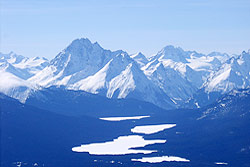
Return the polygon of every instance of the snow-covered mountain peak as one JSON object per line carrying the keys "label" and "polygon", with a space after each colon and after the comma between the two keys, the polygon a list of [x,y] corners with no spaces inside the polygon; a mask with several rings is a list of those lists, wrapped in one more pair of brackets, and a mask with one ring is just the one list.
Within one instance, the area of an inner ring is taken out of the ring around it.
{"label": "snow-covered mountain peak", "polygon": [[207,82],[204,83],[205,90],[209,92],[216,91],[224,93],[228,92],[234,89],[243,89],[249,87],[250,83],[250,73],[249,75],[250,69],[250,55],[246,52],[242,52],[242,53],[238,58],[232,57],[228,60],[216,71],[210,74],[210,77],[209,77]]}
{"label": "snow-covered mountain peak", "polygon": [[174,45],[168,45],[164,47],[160,52],[173,52],[171,53],[176,52],[184,52],[184,50],[182,48],[173,46]]}
{"label": "snow-covered mountain peak", "polygon": [[13,75],[19,72],[17,71],[15,71],[14,67],[10,64],[6,65],[8,66],[7,69],[3,70],[4,69],[0,69],[0,92],[5,94],[6,95],[14,98],[19,100],[21,102],[25,102],[26,98],[29,96],[30,92],[38,88],[36,85],[31,83],[27,81],[22,79],[22,78],[15,75]]}
{"label": "snow-covered mountain peak", "polygon": [[224,62],[230,58],[231,56],[225,53],[216,52],[212,52],[208,54],[207,57],[213,57],[217,58],[220,62]]}
{"label": "snow-covered mountain peak", "polygon": [[246,59],[250,59],[250,50],[249,48],[248,52],[244,51],[242,53],[240,56],[241,58]]}
{"label": "snow-covered mountain peak", "polygon": [[122,64],[127,65],[129,63],[133,62],[133,59],[126,53],[121,53],[119,54],[114,56],[111,60],[112,60],[112,64],[115,66],[121,66]]}
{"label": "snow-covered mountain peak", "polygon": [[142,68],[144,72],[149,79],[157,85],[158,85],[161,90],[167,95],[171,98],[172,102],[177,106],[179,105],[189,97],[196,91],[196,87],[193,86],[186,78],[182,77],[181,73],[170,66],[168,66],[164,65],[165,62],[160,61],[156,59],[155,59]]}
{"label": "snow-covered mountain peak", "polygon": [[156,54],[156,56],[154,56],[154,60],[155,58],[158,59],[163,60],[170,59],[176,62],[186,62],[186,58],[189,58],[189,54],[183,50],[183,49],[179,47],[175,47],[171,45],[167,45],[169,46],[164,47],[161,51]]}
{"label": "snow-covered mountain peak", "polygon": [[[96,94],[100,94],[109,98],[131,98],[142,99],[153,103],[163,107],[170,107],[172,102],[169,99],[169,97],[163,94],[158,87],[151,82],[140,69],[140,67],[137,62],[133,59],[126,53],[120,53],[112,58],[109,62],[105,64],[106,65],[94,74],[82,79],[75,83],[69,84],[67,88],[77,90],[82,90]],[[158,99],[158,96],[162,96],[163,99]],[[166,102],[162,102],[165,100]]]}
{"label": "snow-covered mountain peak", "polygon": [[4,60],[12,64],[17,64],[24,60],[25,60],[29,59],[23,56],[15,54],[17,53],[11,52],[7,54],[0,53],[0,59],[3,60]]}
{"label": "snow-covered mountain peak", "polygon": [[[87,38],[79,38],[81,39],[76,39],[72,41],[70,45],[63,51],[65,52],[76,53],[77,56],[77,51],[81,51],[83,53],[86,51],[91,52],[101,50],[105,50],[97,43],[99,42],[95,42],[93,43]],[[81,56],[86,56],[83,54],[81,54]]]}
{"label": "snow-covered mountain peak", "polygon": [[89,49],[92,45],[91,41],[87,38],[78,38],[80,39],[76,39],[72,41],[70,45],[66,48],[66,50],[70,49],[74,50],[75,48],[84,47],[89,47]]}
{"label": "snow-covered mountain peak", "polygon": [[[8,78],[14,78],[12,83],[17,83],[24,82],[31,83],[31,86],[26,84],[27,90],[35,84],[45,87],[56,86],[63,86],[67,89],[82,90],[92,93],[99,94],[111,98],[134,98],[150,102],[165,108],[181,106],[188,99],[194,97],[194,94],[199,90],[208,96],[210,92],[215,92],[224,93],[235,88],[244,88],[250,86],[250,55],[249,51],[237,56],[228,55],[224,53],[214,52],[207,55],[194,51],[184,51],[182,48],[169,45],[165,47],[152,57],[148,59],[140,52],[135,54],[130,55],[123,50],[113,51],[107,50],[103,48],[96,42],[92,43],[88,38],[81,38],[73,41],[53,59],[49,62],[47,59],[38,57],[28,58],[11,53],[7,54],[0,54],[0,69],[4,73],[15,75]],[[7,77],[10,75],[2,75]]]}
{"label": "snow-covered mountain peak", "polygon": [[144,56],[145,55],[140,52],[139,52],[135,54],[132,54],[131,57],[134,58],[139,58],[146,59],[146,60],[148,59]]}
{"label": "snow-covered mountain peak", "polygon": [[43,57],[34,57],[30,59],[33,61],[41,60],[45,61],[49,61],[47,58]]}
{"label": "snow-covered mountain peak", "polygon": [[81,38],[82,39],[77,39],[72,42],[68,47],[61,52],[50,62],[50,66],[54,66],[55,69],[54,74],[55,75],[59,74],[61,72],[63,76],[68,76],[81,71],[85,71],[85,76],[92,75],[105,65],[110,59],[121,51],[113,52],[112,51],[103,49],[98,43],[91,43],[89,39]]}
{"label": "snow-covered mountain peak", "polygon": [[126,53],[120,53],[112,58],[109,62],[105,64],[106,65],[93,75],[91,75],[86,78],[84,78],[81,80],[68,86],[70,88],[78,90],[79,89],[87,91],[93,93],[98,93],[102,91],[103,89],[107,89],[109,88],[108,83],[115,77],[121,74],[121,72],[127,68],[127,67],[133,65],[131,64],[137,65],[131,57]]}
{"label": "snow-covered mountain peak", "polygon": [[119,65],[123,66],[123,64],[127,64],[126,61],[130,61],[132,60],[129,55],[125,52],[121,50],[116,51],[112,52],[108,50],[103,49],[98,43],[91,43],[89,39],[85,38],[80,38],[82,39],[77,39],[72,42],[68,47],[58,54],[55,58],[51,60],[49,66],[35,76],[30,79],[32,81],[47,87],[53,85],[60,85],[71,86],[76,84],[76,82],[78,86],[83,80],[95,75],[99,71],[110,61],[117,61],[117,63],[109,63],[109,66],[113,65],[118,67]]}
{"label": "snow-covered mountain peak", "polygon": [[133,58],[139,65],[141,67],[145,66],[149,61],[145,56],[146,55],[144,55],[140,52],[132,55],[131,54],[131,58]]}
{"label": "snow-covered mountain peak", "polygon": [[48,65],[48,60],[44,58],[34,57],[35,58],[30,58],[15,54],[14,52],[10,52],[9,54],[4,54],[0,53],[0,59],[1,69],[14,75],[19,78],[26,80],[31,77],[44,68]]}

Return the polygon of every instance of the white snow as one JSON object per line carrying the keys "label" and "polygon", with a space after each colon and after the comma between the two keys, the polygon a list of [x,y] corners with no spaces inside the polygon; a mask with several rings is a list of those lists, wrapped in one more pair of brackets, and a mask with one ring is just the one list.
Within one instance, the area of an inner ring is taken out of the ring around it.
{"label": "white snow", "polygon": [[29,58],[25,57],[16,54],[12,52],[8,54],[4,54],[0,53],[0,58],[1,62],[0,63],[2,67],[5,66],[5,70],[15,75],[20,78],[25,79],[25,80],[31,77],[40,71],[48,65],[48,60],[44,58],[34,57],[36,58]]}
{"label": "white snow", "polygon": [[179,162],[190,162],[190,160],[184,158],[173,156],[164,156],[160,157],[144,157],[140,159],[130,159],[133,161],[145,162],[152,163],[159,163],[165,161],[170,162],[174,161]]}
{"label": "white snow", "polygon": [[242,53],[240,56],[231,58],[230,61],[227,61],[223,64],[218,69],[211,73],[207,80],[204,84],[203,86],[207,92],[218,91],[216,92],[226,93],[234,89],[241,89],[248,88],[250,85],[249,70],[250,72],[250,55],[247,53]]}
{"label": "white snow", "polygon": [[17,99],[21,102],[25,102],[25,101],[29,94],[32,89],[35,89],[35,85],[33,85],[26,81],[20,78],[19,78],[12,74],[4,71],[0,70],[0,92],[4,93],[6,95]]}
{"label": "white snow", "polygon": [[125,70],[121,72],[122,73],[112,79],[109,84],[109,88],[106,96],[110,98],[111,97],[113,97],[115,92],[118,90],[119,90],[119,93],[118,98],[124,98],[137,87],[136,86],[134,79],[134,75],[132,69],[132,63],[130,63],[126,68]]}
{"label": "white snow", "polygon": [[77,147],[73,147],[72,150],[72,151],[77,152],[88,152],[89,154],[98,155],[116,155],[135,154],[141,153],[145,154],[149,154],[154,152],[158,152],[155,150],[139,150],[135,149],[139,147],[145,147],[143,146],[159,143],[164,143],[167,141],[165,140],[146,140],[141,136],[135,135],[131,135],[129,136],[121,136],[114,140],[102,143],[85,144]]}
{"label": "white snow", "polygon": [[[27,58],[13,53],[5,54],[0,53],[0,70],[11,73],[15,77],[10,85],[18,83],[22,85],[30,84],[39,85],[43,87],[47,87],[55,85],[64,85],[67,89],[82,90],[92,93],[102,95],[111,98],[134,98],[140,100],[146,101],[167,109],[180,107],[186,101],[198,90],[204,88],[206,93],[215,92],[227,93],[233,89],[238,89],[250,87],[250,57],[249,52],[244,52],[240,55],[236,56],[230,56],[224,53],[213,52],[207,55],[191,51],[185,51],[179,47],[167,46],[149,59],[148,59],[141,53],[130,55],[121,50],[117,51],[104,50],[98,43],[92,43],[87,39],[75,39],[69,46],[62,51],[53,59],[49,62],[47,59],[38,57],[32,58]],[[28,82],[21,83],[17,81],[19,78]],[[16,90],[15,96],[21,97]],[[5,89],[6,85],[4,85],[0,89]]]}
{"label": "white snow", "polygon": [[49,65],[44,69],[28,80],[44,87],[48,87],[54,85],[63,85],[68,89],[79,90],[83,90],[91,93],[104,95],[109,98],[133,98],[153,103],[161,107],[169,109],[174,108],[174,104],[170,99],[160,88],[147,78],[143,71],[139,68],[144,65],[139,62],[146,64],[148,60],[140,53],[136,55],[129,56],[125,51],[112,51],[103,49],[97,43],[92,43],[87,39],[76,39],[68,47],[58,54],[55,58],[51,60]]}
{"label": "white snow", "polygon": [[221,102],[221,106],[224,107],[227,105],[222,103]]}
{"label": "white snow", "polygon": [[109,121],[115,121],[130,120],[136,120],[144,118],[147,118],[151,116],[132,116],[130,117],[110,117],[100,118],[98,119]]}
{"label": "white snow", "polygon": [[137,126],[132,129],[131,128],[131,132],[136,133],[151,134],[156,133],[162,131],[166,129],[172,128],[176,126],[176,124],[163,124],[159,125],[151,125]]}
{"label": "white snow", "polygon": [[164,65],[165,61],[169,61],[168,60],[164,60],[164,62],[162,62],[156,59],[151,61],[145,66],[142,69],[147,77],[156,85],[167,95],[171,98],[172,102],[176,105],[178,105],[181,100],[184,100],[188,98],[195,92],[197,88],[190,84],[190,82],[186,80],[188,79],[183,78],[179,72],[171,67]]}
{"label": "white snow", "polygon": [[199,104],[197,103],[199,102],[195,102],[196,107],[199,108],[200,108]]}
{"label": "white snow", "polygon": [[145,66],[148,62],[147,58],[140,52],[139,53],[132,55],[129,56],[134,59],[138,64],[141,68],[142,67]]}
{"label": "white snow", "polygon": [[231,70],[229,67],[228,69],[227,69],[222,73],[214,78],[212,79],[214,80],[211,80],[208,86],[209,89],[210,87],[210,89],[214,87],[220,83],[221,82],[225,80],[229,77]]}
{"label": "white snow", "polygon": [[11,88],[21,86],[27,86],[27,82],[26,84],[25,81],[8,72],[2,71],[0,71],[0,91],[5,91],[6,89],[6,91]]}

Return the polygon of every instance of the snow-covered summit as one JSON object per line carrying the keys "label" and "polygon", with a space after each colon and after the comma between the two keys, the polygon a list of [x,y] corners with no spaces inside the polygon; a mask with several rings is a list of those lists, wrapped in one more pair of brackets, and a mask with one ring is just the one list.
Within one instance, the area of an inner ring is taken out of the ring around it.
{"label": "snow-covered summit", "polygon": [[46,68],[30,79],[31,82],[39,83],[41,85],[47,87],[53,85],[64,85],[73,84],[94,74],[98,71],[105,66],[106,63],[114,57],[114,56],[125,52],[121,51],[117,51],[113,52],[104,49],[97,43],[91,43],[88,39],[82,38],[81,39],[77,39],[73,41],[70,45],[61,52],[53,59],[51,60],[49,65]]}
{"label": "snow-covered summit", "polygon": [[12,64],[17,64],[24,60],[29,59],[25,57],[20,55],[15,54],[17,53],[11,52],[7,54],[4,54],[0,52],[0,61],[6,61]]}
{"label": "snow-covered summit", "polygon": [[[88,38],[81,38],[73,41],[53,59],[49,62],[47,59],[38,57],[30,58],[18,55],[12,52],[8,54],[4,54],[0,53],[0,71],[3,79],[15,83],[13,87],[5,90],[18,90],[15,97],[21,97],[18,94],[19,86],[28,90],[32,90],[40,87],[63,86],[67,89],[82,90],[111,98],[133,98],[153,103],[164,108],[180,107],[190,101],[196,102],[200,101],[194,97],[207,97],[203,99],[198,98],[205,103],[196,103],[199,105],[204,105],[211,92],[219,92],[214,94],[220,95],[234,89],[250,87],[250,51],[244,52],[238,56],[232,56],[224,53],[214,52],[206,55],[195,51],[186,51],[179,47],[175,47],[171,45],[165,47],[152,57],[148,59],[140,52],[139,53],[130,55],[123,50],[113,51],[107,50],[103,48],[96,42],[92,43]],[[4,90],[4,86],[2,84],[2,92],[6,92],[13,97],[13,93]],[[200,91],[203,96],[198,96]]]}
{"label": "snow-covered summit", "polygon": [[39,71],[46,67],[48,64],[48,60],[45,58],[33,57],[35,58],[30,58],[15,54],[14,52],[9,52],[11,53],[7,54],[0,53],[0,67],[3,71],[4,70],[13,74],[19,78],[26,80],[34,75]]}
{"label": "snow-covered summit", "polygon": [[28,80],[45,87],[56,85],[64,85],[67,89],[82,90],[92,93],[103,95],[109,98],[135,98],[141,100],[148,101],[163,107],[167,107],[171,108],[174,104],[167,95],[162,92],[153,82],[148,79],[140,68],[143,65],[137,62],[146,63],[145,55],[139,54],[130,57],[126,52],[120,50],[112,52],[112,51],[103,49],[98,43],[92,43],[87,39],[84,38],[75,40],[65,49],[61,52],[52,60],[48,66]]}
{"label": "snow-covered summit", "polygon": [[189,58],[189,54],[183,50],[183,49],[179,47],[175,47],[171,45],[169,45],[165,47],[154,56],[149,59],[151,60],[155,59],[164,60],[168,60],[168,59],[173,61],[176,62],[181,62],[185,63],[186,62],[186,58]]}
{"label": "snow-covered summit", "polygon": [[234,89],[241,89],[248,88],[250,84],[250,55],[249,53],[244,51],[238,58],[233,57],[226,61],[218,70],[211,73],[207,81],[205,82],[203,87],[205,87],[206,91],[210,92],[214,92],[214,91],[226,93]]}
{"label": "snow-covered summit", "polygon": [[61,52],[50,62],[50,66],[52,66],[56,67],[58,71],[65,70],[63,71],[64,75],[70,75],[76,72],[78,72],[85,69],[90,68],[96,73],[96,69],[100,68],[112,58],[112,52],[108,50],[104,50],[98,43],[93,43],[93,44],[88,40],[90,39],[80,38],[82,39],[77,39],[72,42],[68,47]]}
{"label": "snow-covered summit", "polygon": [[97,73],[77,82],[74,84],[67,86],[71,89],[78,90],[84,90],[93,93],[103,95],[109,98],[133,98],[150,102],[162,107],[166,108],[170,108],[174,106],[173,102],[171,101],[169,97],[165,94],[155,85],[150,81],[140,69],[139,65],[127,54],[122,53],[118,55],[113,58],[101,69]]}
{"label": "snow-covered summit", "polygon": [[149,65],[151,61],[157,60],[162,63],[165,67],[169,67],[180,73],[182,77],[187,79],[191,84],[197,86],[195,87],[200,88],[206,80],[210,73],[214,71],[219,67],[220,67],[224,61],[230,57],[226,54],[224,54],[217,52],[213,52],[207,55],[193,51],[185,51],[181,48],[179,47],[175,47],[171,45],[165,46],[162,50],[152,57],[150,59]]}
{"label": "snow-covered summit", "polygon": [[146,55],[144,55],[140,52],[132,55],[130,55],[132,59],[133,58],[140,66],[141,67],[145,66],[149,61],[145,56]]}
{"label": "snow-covered summit", "polygon": [[169,96],[174,103],[178,106],[182,103],[194,93],[197,89],[194,85],[193,85],[177,71],[172,68],[168,66],[164,66],[162,62],[156,59],[157,60],[152,61],[142,68],[147,77],[154,82],[165,94]]}
{"label": "snow-covered summit", "polygon": [[0,53],[0,92],[4,94],[17,99],[22,102],[24,102],[29,95],[30,92],[39,88],[36,84],[32,83],[30,83],[27,79],[33,76],[39,71],[41,70],[48,65],[48,60],[44,58],[34,57],[35,58],[30,58],[15,54],[14,52],[9,52],[11,53],[7,54]]}

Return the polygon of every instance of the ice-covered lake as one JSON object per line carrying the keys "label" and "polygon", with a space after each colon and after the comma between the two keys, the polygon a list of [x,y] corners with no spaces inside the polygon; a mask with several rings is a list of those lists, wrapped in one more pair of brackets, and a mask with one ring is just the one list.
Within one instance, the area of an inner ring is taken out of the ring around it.
{"label": "ice-covered lake", "polygon": [[169,162],[174,162],[172,161],[179,162],[190,162],[190,160],[184,158],[173,156],[162,156],[160,157],[144,157],[140,159],[132,159],[132,161],[146,162],[151,163],[159,163],[164,161]]}
{"label": "ice-covered lake", "polygon": [[88,152],[89,154],[98,155],[116,155],[135,154],[141,153],[145,154],[149,154],[155,152],[157,152],[157,150],[139,150],[135,149],[139,147],[144,147],[147,145],[155,144],[164,143],[167,141],[165,140],[146,140],[141,136],[135,135],[131,135],[129,136],[121,136],[111,141],[101,143],[85,144],[82,145],[77,147],[73,147],[71,151],[78,152]]}
{"label": "ice-covered lake", "polygon": [[162,131],[166,129],[172,128],[176,126],[176,124],[163,124],[159,125],[151,125],[137,126],[132,129],[131,128],[131,132],[136,133],[151,134],[156,133]]}
{"label": "ice-covered lake", "polygon": [[138,120],[143,118],[147,118],[151,116],[132,116],[130,117],[108,117],[100,118],[98,119],[109,121],[116,121],[131,120]]}

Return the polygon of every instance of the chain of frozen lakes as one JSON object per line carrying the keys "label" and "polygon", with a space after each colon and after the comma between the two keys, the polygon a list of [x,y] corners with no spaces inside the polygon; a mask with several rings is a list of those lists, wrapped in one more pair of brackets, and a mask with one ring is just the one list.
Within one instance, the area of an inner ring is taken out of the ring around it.
{"label": "chain of frozen lakes", "polygon": [[[146,147],[144,146],[155,144],[164,143],[167,141],[165,140],[145,140],[142,136],[138,135],[130,135],[126,136],[121,136],[117,138],[112,141],[102,142],[104,143],[98,143],[84,144],[80,146],[74,147],[73,146],[72,151],[77,152],[88,152],[89,154],[96,155],[117,155],[136,154],[141,153],[146,154],[150,154],[154,152],[157,152],[157,150],[145,150],[135,149],[137,148]],[[131,132],[139,134],[147,134],[145,135],[157,133],[164,130],[175,127],[177,125],[175,124],[161,124],[159,125],[149,125],[135,126],[135,127],[131,129]],[[173,156],[164,156],[160,157],[143,157],[140,159],[131,159],[131,161],[135,161],[153,163],[159,163],[165,161],[172,162],[170,161],[183,162],[190,162],[190,160],[184,158]],[[129,117],[112,117],[100,118],[101,120],[110,121],[115,121],[134,120],[139,119],[148,118],[151,116],[133,116]]]}

